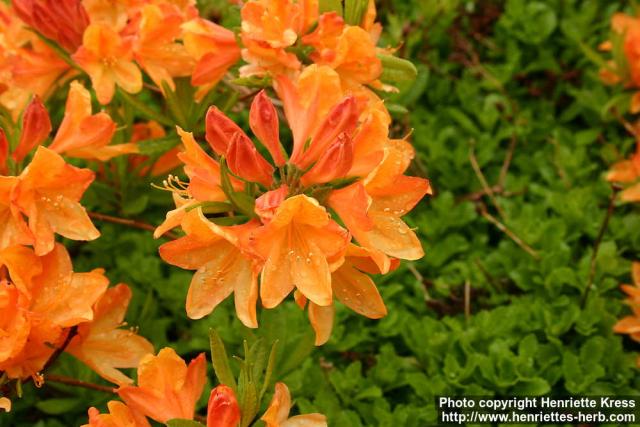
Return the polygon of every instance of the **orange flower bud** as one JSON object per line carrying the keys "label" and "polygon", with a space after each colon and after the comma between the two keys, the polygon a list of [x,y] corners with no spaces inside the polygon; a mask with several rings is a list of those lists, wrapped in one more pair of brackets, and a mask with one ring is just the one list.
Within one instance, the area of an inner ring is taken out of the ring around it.
{"label": "orange flower bud", "polygon": [[235,133],[245,134],[240,127],[239,127],[223,113],[214,106],[209,108],[206,117],[206,139],[209,144],[218,155],[224,155],[227,153],[230,142]]}
{"label": "orange flower bud", "polygon": [[226,155],[229,168],[233,173],[251,182],[258,182],[268,187],[271,185],[274,168],[257,151],[251,140],[243,133],[235,133],[232,137],[228,146]]}
{"label": "orange flower bud", "polygon": [[352,134],[356,127],[359,114],[356,100],[354,96],[349,96],[333,107],[324,120],[313,137],[309,148],[305,151],[297,151],[291,158],[292,163],[304,169],[319,158],[325,152],[329,146],[341,133]]}
{"label": "orange flower bud", "polygon": [[276,166],[281,166],[285,164],[285,160],[279,138],[279,124],[277,112],[273,104],[263,89],[253,100],[250,111],[250,126],[253,132],[268,150],[272,157]]}
{"label": "orange flower bud", "polygon": [[45,140],[51,131],[52,128],[48,112],[39,97],[35,96],[27,107],[23,117],[22,132],[18,145],[12,156],[17,161],[21,161],[34,148]]}
{"label": "orange flower bud", "polygon": [[240,409],[235,395],[232,389],[225,385],[220,385],[211,391],[208,404],[207,427],[237,427],[241,419]]}
{"label": "orange flower bud", "polygon": [[345,133],[341,133],[329,147],[321,156],[317,163],[303,176],[302,181],[305,185],[312,183],[325,183],[340,178],[345,177],[351,168],[353,161],[354,144],[352,139]]}
{"label": "orange flower bud", "polygon": [[17,14],[25,23],[34,28],[45,36],[56,41],[68,51],[73,53],[82,43],[83,32],[89,23],[89,18],[82,4],[82,0],[13,0],[13,5]]}

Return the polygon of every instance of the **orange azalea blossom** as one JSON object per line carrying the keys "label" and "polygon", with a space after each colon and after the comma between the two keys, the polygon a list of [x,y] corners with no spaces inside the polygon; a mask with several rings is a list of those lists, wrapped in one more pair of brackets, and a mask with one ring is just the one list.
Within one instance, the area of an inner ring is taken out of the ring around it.
{"label": "orange azalea blossom", "polygon": [[220,81],[229,68],[240,60],[240,49],[237,45],[234,33],[230,30],[206,20],[200,18],[196,18],[182,25],[184,46],[189,54],[197,61],[190,82],[195,86],[203,86],[201,92],[205,92]]}
{"label": "orange azalea blossom", "polygon": [[108,407],[109,413],[101,415],[95,407],[91,407],[88,412],[89,418],[89,423],[82,426],[83,427],[149,427],[150,425],[146,418],[133,410],[123,403],[118,401],[109,401],[107,405]]}
{"label": "orange azalea blossom", "polygon": [[190,362],[188,366],[171,348],[164,348],[156,356],[149,354],[142,359],[138,367],[137,386],[126,385],[121,387],[117,390],[119,395],[131,409],[139,412],[158,422],[163,423],[175,418],[188,419],[193,419],[196,403],[202,393],[206,380],[206,360],[204,354],[201,354]]}
{"label": "orange azalea blossom", "polygon": [[19,181],[18,177],[6,176],[0,176],[0,250],[15,245],[29,245],[34,243],[34,237],[23,217],[19,209],[14,202],[15,188]]}
{"label": "orange azalea blossom", "polygon": [[[329,67],[311,65],[295,79],[281,76],[277,80],[276,91],[280,95],[293,137],[292,155],[287,155],[280,140],[278,113],[264,90],[255,97],[250,110],[250,127],[268,153],[265,158],[244,131],[214,106],[207,113],[205,138],[214,153],[226,160],[222,166],[200,147],[191,134],[179,130],[186,148],[181,155],[189,181],[185,183],[172,175],[164,185],[173,192],[176,207],[156,231],[156,236],[181,224],[187,236],[162,246],[161,255],[169,263],[197,271],[192,280],[187,302],[191,317],[203,317],[235,290],[237,314],[247,326],[255,326],[255,291],[257,287],[263,308],[274,308],[295,290],[295,299],[304,307],[309,301],[309,318],[316,331],[316,345],[326,342],[331,332],[334,296],[357,312],[371,318],[379,318],[387,314],[384,304],[368,274],[385,274],[397,265],[399,259],[416,260],[424,254],[415,232],[401,219],[430,191],[429,180],[404,175],[415,153],[407,141],[388,139],[389,118],[383,105],[376,99],[343,89],[337,72]],[[230,191],[241,192],[247,202],[242,207]],[[223,166],[232,185],[222,185]],[[226,227],[215,224],[233,221],[242,226]],[[259,284],[255,283],[254,271],[260,271]],[[240,210],[243,216],[237,217],[232,210]]]}
{"label": "orange azalea blossom", "polygon": [[62,245],[57,244],[53,250],[43,257],[36,257],[30,249],[18,246],[1,251],[0,257],[3,268],[10,272],[11,282],[5,280],[8,276],[3,272],[5,279],[0,281],[0,303],[3,307],[3,313],[7,313],[0,324],[2,340],[0,340],[0,371],[4,371],[10,378],[26,378],[39,372],[56,349],[63,343],[71,327],[93,319],[92,306],[105,291],[108,285],[108,280],[100,269],[87,273],[74,273],[68,253]]}
{"label": "orange azalea blossom", "polygon": [[59,155],[47,148],[39,146],[30,164],[24,169],[12,191],[12,201],[22,214],[28,217],[29,228],[34,237],[34,248],[37,255],[44,255],[54,248],[54,232],[73,240],[93,240],[100,236],[99,231],[94,227],[85,210],[79,202],[81,197],[94,178],[94,174],[91,170],[77,168],[66,163]]}
{"label": "orange azalea blossom", "polygon": [[629,285],[627,284],[621,285],[621,289],[628,295],[626,302],[630,307],[632,311],[632,314],[621,319],[615,324],[613,329],[615,333],[628,334],[634,340],[640,342],[640,262],[634,262],[632,265],[632,277],[634,285]]}
{"label": "orange azalea blossom", "polygon": [[640,201],[640,141],[636,145],[636,151],[630,158],[614,164],[606,175],[606,179],[611,182],[617,182],[625,184],[631,184],[626,189],[621,192],[620,197],[624,202],[636,202]]}
{"label": "orange azalea blossom", "polygon": [[103,104],[109,104],[114,94],[116,85],[130,93],[138,93],[142,88],[142,75],[139,68],[132,60],[133,54],[131,38],[127,37],[123,38],[111,28],[98,24],[91,24],[84,32],[82,45],[72,57],[75,61],[90,77],[99,102]]}
{"label": "orange azalea blossom", "polygon": [[4,410],[6,412],[10,412],[11,410],[11,400],[5,397],[0,397],[0,409]]}
{"label": "orange azalea blossom", "polygon": [[195,319],[201,318],[208,314],[233,292],[235,297],[236,312],[241,321],[248,327],[257,327],[256,304],[258,294],[257,271],[255,263],[250,256],[243,254],[238,247],[247,245],[239,242],[247,239],[250,231],[256,228],[259,224],[254,222],[232,227],[221,227],[208,221],[204,216],[201,209],[197,208],[187,213],[181,223],[186,236],[160,246],[160,255],[168,263],[187,269],[196,269],[187,296],[186,309],[189,317]]}
{"label": "orange azalea blossom", "polygon": [[135,144],[108,145],[116,130],[116,124],[107,113],[103,112],[92,114],[91,99],[90,92],[75,80],[71,84],[67,99],[65,112],[63,120],[53,141],[49,148],[58,153],[77,158],[94,159],[105,161],[113,157],[124,154],[136,152],[137,148]]}
{"label": "orange azalea blossom", "polygon": [[19,17],[28,25],[32,27],[45,36],[57,42],[69,52],[75,51],[81,44],[83,32],[89,23],[88,15],[82,4],[82,0],[13,0],[12,2]]}
{"label": "orange azalea blossom", "polygon": [[[613,61],[609,61],[606,68],[604,68],[600,71],[600,75],[603,81],[608,84],[612,84],[623,83],[626,87],[640,88],[640,18],[627,15],[621,13],[617,13],[612,16],[611,25],[612,30],[617,37],[622,37],[622,47],[626,60],[626,64],[618,64]],[[640,92],[636,92],[632,98],[630,108],[632,113],[636,113],[640,111]],[[611,50],[613,45],[612,41],[607,41],[600,46],[602,50]]]}
{"label": "orange azalea blossom", "polygon": [[318,13],[318,0],[252,0],[245,3],[241,11],[242,19],[241,39],[244,46],[241,57],[250,64],[241,68],[241,75],[263,74],[267,72],[278,74],[299,70],[301,63],[294,53],[287,52],[286,49],[293,46],[301,35],[305,34],[317,19]]}
{"label": "orange azalea blossom", "polygon": [[[339,301],[360,315],[373,319],[378,319],[386,316],[387,310],[374,282],[368,274],[380,274],[382,270],[374,263],[369,250],[350,244],[347,249],[344,262],[337,270],[332,273],[332,289],[335,296]],[[333,325],[334,313],[334,305],[322,306],[310,302],[308,312],[309,318],[316,335],[315,345],[321,345],[327,342],[330,337]],[[296,291],[296,301],[299,306],[304,309],[308,299]],[[391,269],[395,269],[398,264],[398,260],[393,260]]]}
{"label": "orange azalea blossom", "polygon": [[[327,423],[324,415],[316,413],[295,416],[290,418],[289,415],[292,405],[290,393],[287,386],[280,382],[275,384],[275,392],[269,406],[261,419],[266,425],[266,427],[326,427]],[[234,392],[230,387],[224,385],[220,385],[213,389],[210,395],[208,406],[207,427],[238,427],[241,420],[241,410]]]}
{"label": "orange azalea blossom", "polygon": [[375,41],[367,31],[361,27],[347,25],[342,18],[335,12],[322,14],[315,30],[301,39],[305,45],[313,46],[315,50],[310,56],[316,64],[327,65],[336,70],[347,85],[374,83],[382,72],[382,63],[377,57],[378,52],[375,45]]}
{"label": "orange azalea blossom", "polygon": [[141,13],[140,25],[134,46],[136,60],[158,87],[162,89],[165,82],[171,89],[175,90],[173,77],[190,76],[196,63],[188,53],[184,45],[175,41],[182,36],[183,17],[177,7],[168,4],[156,5],[151,4],[144,7]]}
{"label": "orange azalea blossom", "polygon": [[284,383],[278,382],[275,386],[275,392],[269,406],[261,419],[266,425],[266,427],[327,427],[326,417],[322,414],[316,413],[300,415],[289,418],[289,414],[292,406],[291,397],[288,387]]}
{"label": "orange azalea blossom", "polygon": [[32,93],[44,98],[48,97],[56,85],[59,80],[63,80],[68,76],[75,73],[67,63],[58,56],[55,52],[39,39],[34,36],[30,41],[30,47],[21,47],[15,53],[14,61],[11,70],[13,82],[18,86]]}
{"label": "orange azalea blossom", "polygon": [[119,284],[105,292],[93,307],[94,317],[91,322],[83,323],[78,326],[77,333],[65,350],[76,357],[90,367],[102,377],[116,384],[129,384],[133,381],[116,369],[118,368],[133,368],[138,366],[142,357],[154,351],[152,344],[142,337],[136,334],[132,330],[120,329],[124,324],[124,317],[131,298],[131,291],[127,285]]}
{"label": "orange azalea blossom", "polygon": [[331,274],[343,261],[343,255],[350,238],[349,233],[331,220],[326,210],[314,199],[304,195],[297,195],[283,201],[267,225],[257,231],[255,237],[255,251],[266,261],[262,270],[260,292],[262,303],[266,308],[272,308],[278,305],[292,290],[297,289],[308,299],[319,306],[326,306],[332,304]]}

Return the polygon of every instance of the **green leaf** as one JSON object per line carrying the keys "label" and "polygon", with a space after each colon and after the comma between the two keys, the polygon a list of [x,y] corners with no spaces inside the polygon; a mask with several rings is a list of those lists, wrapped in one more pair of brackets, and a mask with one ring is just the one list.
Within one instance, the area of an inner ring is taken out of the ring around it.
{"label": "green leaf", "polygon": [[272,376],[276,365],[278,344],[278,340],[274,341],[269,355],[268,362],[265,372],[264,381],[260,391],[259,398],[261,401],[266,391],[270,386]]}
{"label": "green leaf", "polygon": [[201,423],[196,421],[185,419],[174,419],[167,421],[166,425],[169,427],[206,427]]}
{"label": "green leaf", "polygon": [[369,0],[344,0],[344,18],[346,23],[350,25],[360,25],[367,8]]}
{"label": "green leaf", "polygon": [[149,139],[137,142],[138,149],[140,154],[149,155],[162,154],[173,148],[179,144],[181,139],[174,135],[165,137],[153,139]]}
{"label": "green leaf", "polygon": [[215,329],[211,328],[209,331],[212,363],[214,368],[215,373],[220,383],[228,386],[237,391],[237,385],[230,366],[229,361],[224,344]]}
{"label": "green leaf", "polygon": [[71,411],[82,403],[79,398],[53,398],[36,402],[35,405],[39,410],[47,414],[52,415],[57,415],[66,413]]}
{"label": "green leaf", "polygon": [[343,8],[341,0],[319,0],[319,10],[320,14],[328,12],[336,12],[339,16],[343,16]]}
{"label": "green leaf", "polygon": [[417,69],[413,63],[407,60],[399,58],[395,56],[386,54],[377,54],[382,64],[383,70],[380,78],[382,81],[391,83],[409,81],[415,80],[418,74]]}
{"label": "green leaf", "polygon": [[234,207],[234,208],[248,217],[252,218],[256,216],[254,211],[255,203],[255,199],[248,194],[241,192],[236,192],[231,183],[229,175],[230,174],[224,158],[220,158],[221,184],[223,191]]}

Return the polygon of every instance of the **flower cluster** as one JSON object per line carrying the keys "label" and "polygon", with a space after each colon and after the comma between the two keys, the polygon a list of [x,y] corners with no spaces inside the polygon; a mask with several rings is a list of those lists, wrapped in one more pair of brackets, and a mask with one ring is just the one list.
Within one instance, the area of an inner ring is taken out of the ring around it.
{"label": "flower cluster", "polygon": [[[336,300],[363,316],[377,320],[388,313],[371,275],[389,274],[403,260],[417,260],[424,254],[416,232],[402,219],[431,189],[427,179],[405,175],[415,154],[407,139],[392,137],[390,115],[381,96],[396,89],[389,84],[415,76],[415,66],[394,56],[392,48],[377,47],[381,33],[373,0],[351,0],[329,6],[314,0],[252,0],[236,3],[241,26],[230,30],[201,15],[194,0],[14,0],[0,3],[0,393],[0,408],[10,410],[6,391],[18,391],[22,380],[42,384],[49,368],[63,351],[71,354],[114,385],[121,400],[108,403],[109,414],[89,409],[89,426],[149,426],[148,418],[163,423],[175,419],[192,420],[206,381],[204,354],[187,364],[169,347],[154,355],[153,346],[123,322],[133,292],[125,283],[111,287],[103,269],[74,273],[72,258],[57,236],[76,241],[92,241],[101,235],[90,218],[105,219],[106,213],[88,213],[80,201],[93,181],[102,179],[108,188],[114,175],[120,190],[184,166],[185,178],[170,174],[161,187],[171,192],[176,206],[154,233],[171,239],[160,247],[160,255],[167,263],[195,271],[185,302],[189,318],[202,318],[233,293],[238,318],[247,327],[258,327],[257,301],[266,309],[275,308],[290,295],[308,315],[319,346],[330,338]],[[209,400],[208,427],[248,425],[255,419],[270,378],[259,393],[231,383],[224,373]],[[286,385],[277,382],[273,399],[262,419],[267,426],[326,426],[325,417],[316,413],[289,418],[291,399]],[[247,108],[251,137],[226,114]],[[138,367],[137,386],[121,369]],[[130,219],[115,218],[119,224],[137,223]],[[125,213],[121,199],[113,207]]]}
{"label": "flower cluster", "polygon": [[[250,127],[257,138],[255,142],[214,106],[206,116],[206,139],[215,156],[207,154],[190,133],[179,130],[186,150],[178,156],[184,163],[189,182],[183,182],[174,177],[166,186],[173,192],[177,207],[156,231],[158,235],[180,224],[187,235],[160,247],[161,257],[171,264],[196,271],[187,298],[187,314],[198,319],[211,312],[218,303],[234,292],[237,314],[246,326],[257,327],[256,302],[259,295],[264,308],[273,308],[294,290],[297,303],[303,308],[308,303],[310,320],[316,332],[316,344],[322,344],[329,338],[332,325],[334,297],[358,313],[373,318],[385,316],[386,309],[369,273],[385,274],[395,266],[397,259],[416,260],[424,254],[414,231],[401,219],[431,190],[427,180],[403,175],[415,153],[407,140],[388,138],[389,116],[379,100],[344,90],[339,73],[327,66],[310,65],[294,78],[279,76],[274,87],[283,105],[292,136],[291,150],[284,150],[277,110],[265,92],[258,94],[251,105]],[[257,148],[264,147],[264,156]]]}

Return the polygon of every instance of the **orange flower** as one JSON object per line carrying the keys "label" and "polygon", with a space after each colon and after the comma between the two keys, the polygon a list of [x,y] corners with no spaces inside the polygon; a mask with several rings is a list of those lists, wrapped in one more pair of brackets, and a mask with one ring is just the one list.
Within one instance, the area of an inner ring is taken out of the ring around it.
{"label": "orange flower", "polygon": [[192,84],[196,86],[205,86],[209,88],[219,82],[230,67],[240,60],[240,49],[237,44],[234,33],[227,29],[204,19],[197,18],[182,24],[184,46],[189,53],[197,62],[191,78]]}
{"label": "orange flower", "polygon": [[134,152],[138,149],[135,144],[108,145],[116,130],[116,125],[108,114],[103,112],[92,115],[91,98],[89,91],[78,82],[74,80],[71,84],[67,99],[64,118],[52,143],[49,148],[58,153],[73,157],[105,161],[115,156]]}
{"label": "orange flower", "polygon": [[63,60],[50,48],[35,36],[30,41],[30,48],[24,47],[16,50],[15,61],[12,66],[12,77],[15,84],[43,98],[47,97],[52,91],[57,81],[72,73],[70,66]]}
{"label": "orange flower", "polygon": [[326,210],[316,200],[304,195],[297,195],[283,201],[267,225],[257,232],[255,238],[255,250],[266,260],[261,276],[261,285],[260,294],[263,305],[267,308],[272,308],[278,305],[295,287],[306,297],[317,305],[326,306],[332,303],[331,273],[342,261],[342,256],[349,240],[349,233],[330,219]]}
{"label": "orange flower", "polygon": [[628,159],[615,163],[607,174],[606,179],[611,182],[617,182],[626,184],[631,183],[631,185],[621,192],[620,196],[623,201],[628,202],[635,202],[640,201],[640,182],[637,181],[640,177],[640,141],[636,145],[636,152]]}
{"label": "orange flower", "polygon": [[346,25],[341,17],[335,12],[322,14],[315,30],[302,38],[302,42],[315,48],[314,52],[309,56],[316,64],[327,65],[336,70],[347,85],[373,83],[382,73],[382,63],[377,57],[377,51],[374,41],[369,33],[361,27]]}
{"label": "orange flower", "polygon": [[[12,283],[2,282],[2,300],[9,307],[2,311],[13,316],[3,322],[2,329],[14,327],[12,334],[14,338],[10,341],[1,341],[0,352],[5,356],[0,359],[0,371],[5,371],[10,378],[24,378],[35,375],[44,365],[53,353],[64,341],[71,327],[93,319],[92,306],[105,291],[108,285],[108,280],[100,269],[87,273],[74,273],[68,253],[62,245],[57,244],[52,251],[42,257],[35,257],[30,249],[22,247],[15,247],[2,252],[2,262],[10,272]],[[23,342],[16,338],[23,336],[26,332],[29,337]],[[26,317],[30,322],[23,322]],[[20,271],[18,265],[25,271]],[[15,327],[21,325],[20,330]]]}
{"label": "orange flower", "polygon": [[10,412],[11,410],[11,400],[5,397],[0,397],[0,409],[4,410],[6,412]]}
{"label": "orange flower", "polygon": [[138,93],[142,88],[142,76],[140,70],[132,61],[132,42],[129,38],[122,39],[120,35],[107,26],[96,24],[92,24],[84,31],[83,44],[72,57],[78,64],[90,77],[98,99],[101,104],[108,104],[114,95],[116,84],[126,91],[130,93]]}
{"label": "orange flower", "polygon": [[184,45],[175,41],[182,35],[181,26],[184,18],[178,9],[167,4],[161,6],[150,4],[142,8],[140,25],[134,46],[136,60],[158,87],[162,88],[163,81],[173,90],[175,90],[174,77],[190,76],[196,63],[188,53]]}
{"label": "orange flower", "polygon": [[9,176],[0,176],[0,250],[15,245],[29,245],[33,243],[33,235],[29,229],[20,211],[14,202],[14,190],[19,180],[17,177]]}
{"label": "orange flower", "polygon": [[56,153],[44,147],[40,146],[28,167],[23,171],[15,188],[15,205],[29,218],[29,227],[35,238],[34,247],[37,255],[44,255],[54,248],[54,232],[73,240],[95,240],[100,234],[93,225],[86,212],[79,202],[82,195],[94,178],[94,173],[90,170],[77,168],[68,164]]}
{"label": "orange flower", "polygon": [[640,262],[634,262],[632,265],[632,277],[634,285],[621,285],[621,289],[628,295],[626,302],[631,308],[632,314],[621,319],[614,325],[613,329],[615,333],[628,334],[634,340],[640,342]]}
{"label": "orange flower", "polygon": [[237,401],[235,394],[231,388],[221,384],[211,391],[208,403],[207,422],[207,427],[237,427],[241,420],[240,408]]}
{"label": "orange flower", "polygon": [[109,412],[108,414],[100,414],[98,410],[94,407],[90,408],[88,412],[89,418],[89,423],[82,426],[83,427],[149,427],[150,425],[146,418],[133,410],[123,403],[118,401],[109,401],[107,405]]}
{"label": "orange flower", "polygon": [[239,319],[248,327],[257,327],[256,304],[258,295],[257,272],[251,259],[239,250],[240,240],[246,239],[249,231],[257,227],[255,223],[232,227],[220,227],[207,220],[204,216],[201,209],[197,208],[186,214],[181,224],[186,236],[160,246],[160,255],[168,263],[187,269],[197,270],[192,279],[187,298],[186,306],[188,317],[198,319],[210,314],[215,307],[234,292],[236,311]]}
{"label": "orange flower", "polygon": [[429,181],[421,178],[403,176],[414,154],[413,148],[406,142],[401,140],[393,140],[386,149],[384,160],[366,180],[365,184],[358,182],[342,189],[333,191],[328,199],[328,203],[338,214],[360,245],[372,251],[372,255],[383,273],[389,270],[390,262],[387,256],[403,259],[413,260],[421,258],[424,254],[419,240],[413,231],[400,218],[411,210],[426,194],[431,194]]}
{"label": "orange flower", "polygon": [[81,0],[13,0],[14,7],[19,17],[30,26],[34,28],[45,36],[56,41],[68,51],[72,52],[80,46],[83,32],[89,23],[88,17]]}
{"label": "orange flower", "polygon": [[[332,290],[336,298],[342,303],[357,313],[371,319],[378,319],[384,317],[387,313],[384,303],[371,277],[365,273],[380,274],[380,270],[373,260],[369,250],[350,244],[347,249],[344,262],[337,270],[332,273]],[[316,335],[315,345],[321,345],[327,342],[330,336],[333,325],[334,313],[334,305],[324,306],[319,306],[310,301],[309,306],[309,318]],[[307,300],[302,294],[296,294],[296,301],[301,308],[305,307]],[[396,267],[398,263],[394,261],[392,269]]]}
{"label": "orange flower", "polygon": [[326,417],[322,414],[316,413],[300,415],[289,418],[289,413],[292,406],[291,397],[288,387],[284,383],[278,382],[275,386],[275,392],[271,402],[267,410],[260,420],[265,421],[266,427],[327,427]]}
{"label": "orange flower", "polygon": [[164,423],[175,418],[192,419],[194,415],[195,405],[201,394],[206,381],[206,360],[204,354],[201,354],[190,362],[189,366],[170,348],[164,348],[156,356],[149,354],[142,359],[138,368],[138,386],[121,386],[118,390],[119,395],[131,409],[135,410],[159,422]]}
{"label": "orange flower", "polygon": [[153,345],[142,337],[130,330],[118,329],[123,325],[124,317],[131,298],[131,291],[127,285],[120,284],[112,288],[108,289],[96,303],[93,309],[94,317],[92,321],[80,324],[76,334],[65,350],[90,367],[102,377],[117,384],[128,384],[133,381],[115,368],[130,368],[137,367],[141,360],[146,354],[153,353]]}
{"label": "orange flower", "polygon": [[253,0],[245,3],[241,11],[242,21],[241,39],[244,46],[242,57],[249,65],[241,67],[241,75],[263,74],[269,72],[276,74],[286,73],[297,70],[301,67],[301,63],[294,53],[287,52],[287,48],[292,47],[296,42],[299,36],[305,34],[311,26],[317,20],[318,12],[318,0]]}

